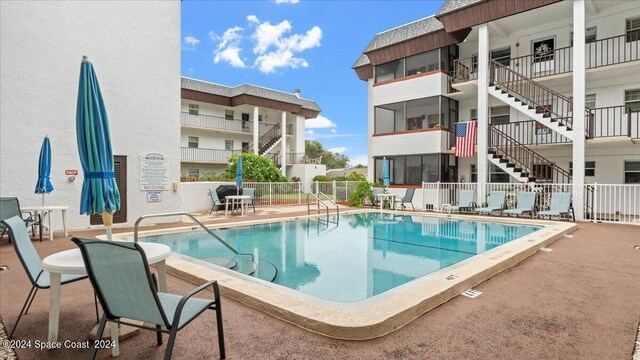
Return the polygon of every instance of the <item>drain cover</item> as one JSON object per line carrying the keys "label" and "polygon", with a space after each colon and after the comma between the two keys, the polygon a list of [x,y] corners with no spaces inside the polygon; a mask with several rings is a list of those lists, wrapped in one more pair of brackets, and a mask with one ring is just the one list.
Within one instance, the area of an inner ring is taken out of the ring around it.
{"label": "drain cover", "polygon": [[482,294],[482,292],[472,289],[470,289],[466,291],[461,294],[463,295],[470,298],[475,298]]}
{"label": "drain cover", "polygon": [[549,253],[549,252],[553,251],[551,250],[553,249],[544,247],[540,249],[540,251]]}

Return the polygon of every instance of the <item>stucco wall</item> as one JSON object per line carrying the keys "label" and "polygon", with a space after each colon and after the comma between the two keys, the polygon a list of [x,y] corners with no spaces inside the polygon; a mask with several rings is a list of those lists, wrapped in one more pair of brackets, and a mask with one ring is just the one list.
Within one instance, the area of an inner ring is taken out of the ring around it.
{"label": "stucco wall", "polygon": [[212,201],[209,193],[209,189],[215,189],[219,186],[224,184],[235,185],[235,182],[182,182],[181,187],[182,203],[180,207],[180,211],[191,212],[210,210],[212,206]]}
{"label": "stucco wall", "polygon": [[[0,117],[1,121],[0,192],[1,196],[18,196],[22,205],[38,205],[41,197],[33,193],[37,175],[38,152],[44,135],[50,136],[52,151],[52,181],[55,189],[47,198],[47,204],[68,205],[68,227],[83,228],[89,226],[89,216],[79,216],[79,201],[82,184],[82,174],[77,151],[75,125],[77,91],[81,57],[87,55],[96,69],[110,122],[114,155],[127,155],[128,221],[132,224],[141,214],[174,211],[180,208],[180,192],[164,191],[162,203],[147,204],[146,192],[139,191],[139,156],[148,152],[160,152],[169,158],[169,182],[179,182],[180,168],[180,1],[170,1],[154,3],[138,2],[93,1],[89,2],[1,2],[1,96]],[[65,169],[78,169],[81,173],[74,182],[69,182],[64,174]],[[62,228],[58,214],[54,218],[54,229]]]}

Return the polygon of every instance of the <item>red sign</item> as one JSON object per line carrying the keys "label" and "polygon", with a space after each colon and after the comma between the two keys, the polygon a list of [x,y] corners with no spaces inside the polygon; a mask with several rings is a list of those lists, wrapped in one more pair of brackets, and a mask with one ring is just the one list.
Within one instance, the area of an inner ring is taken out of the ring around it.
{"label": "red sign", "polygon": [[68,176],[77,176],[78,174],[78,170],[65,170],[65,175]]}

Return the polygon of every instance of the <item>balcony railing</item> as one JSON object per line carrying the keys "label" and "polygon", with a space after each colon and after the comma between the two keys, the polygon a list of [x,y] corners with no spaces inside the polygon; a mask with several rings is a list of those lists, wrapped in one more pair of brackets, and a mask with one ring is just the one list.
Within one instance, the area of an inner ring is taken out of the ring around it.
{"label": "balcony railing", "polygon": [[[322,156],[318,155],[308,155],[304,153],[286,153],[286,165],[301,164],[321,164]],[[273,156],[272,159],[276,165],[281,165],[281,157],[279,154]]]}
{"label": "balcony railing", "polygon": [[614,106],[592,109],[594,116],[594,121],[592,131],[593,137],[614,137],[619,136],[630,137],[634,139],[640,138],[640,112],[632,112],[629,106],[621,105],[619,106]]}
{"label": "balcony railing", "polygon": [[512,122],[504,124],[491,125],[509,137],[524,145],[539,145],[556,144],[571,143],[571,140],[557,132],[551,130],[538,122],[533,120],[524,121]]}
{"label": "balcony railing", "polygon": [[[590,69],[640,60],[640,41],[638,36],[630,36],[626,34],[598,40],[585,44],[585,67]],[[548,53],[542,54],[531,54],[499,61],[504,65],[528,78],[536,78],[567,73],[573,71],[573,46],[561,47]],[[454,75],[453,84],[477,79],[477,55],[466,58],[455,60],[454,65]]]}
{"label": "balcony railing", "polygon": [[210,148],[197,148],[181,147],[181,160],[184,161],[200,162],[213,163],[227,163],[229,157],[235,154],[239,154],[243,151],[239,150],[209,149]]}
{"label": "balcony railing", "polygon": [[[201,114],[196,115],[185,112],[181,112],[181,125],[186,126],[221,130],[251,133],[253,132],[253,121],[233,120],[225,119],[227,118]],[[259,134],[264,134],[272,128],[274,124],[259,122]],[[287,135],[293,135],[293,125],[288,123],[287,130]]]}

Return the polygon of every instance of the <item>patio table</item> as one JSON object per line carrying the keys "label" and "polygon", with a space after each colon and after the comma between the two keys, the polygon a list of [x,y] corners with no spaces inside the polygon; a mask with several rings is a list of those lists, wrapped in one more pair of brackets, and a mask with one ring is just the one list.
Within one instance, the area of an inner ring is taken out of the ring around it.
{"label": "patio table", "polygon": [[49,240],[52,241],[53,239],[53,229],[51,225],[51,214],[55,211],[60,211],[62,216],[63,225],[64,233],[65,237],[68,237],[68,233],[66,225],[66,212],[69,206],[28,206],[23,208],[22,206],[21,211],[26,212],[33,212],[36,217],[38,213],[42,214],[42,218],[41,221],[44,221],[45,217],[48,218],[48,222]]}
{"label": "patio table", "polygon": [[244,215],[244,208],[247,203],[245,200],[249,200],[252,198],[248,195],[233,195],[229,196],[225,196],[225,217],[228,213],[228,206],[231,201],[232,206],[232,210],[231,208],[232,214],[235,210],[235,206],[238,202],[240,205],[241,215]]}
{"label": "patio table", "polygon": [[[86,274],[86,270],[80,249],[76,248],[56,253],[46,257],[42,262],[42,268],[50,273],[50,296],[49,319],[48,342],[58,342],[58,336],[60,305],[61,274]],[[161,244],[139,242],[140,245],[144,251],[149,264],[156,264],[158,272],[159,292],[167,292],[166,277],[166,259],[171,254],[171,250],[167,245]],[[112,350],[113,356],[117,356],[119,352],[118,345],[118,325],[115,323],[111,323],[111,336],[116,345]]]}
{"label": "patio table", "polygon": [[384,209],[383,208],[383,199],[381,198],[387,198],[390,202],[390,210],[392,207],[395,211],[395,197],[399,196],[395,194],[382,193],[384,194],[378,194],[377,197],[379,198],[380,206],[380,210]]}

